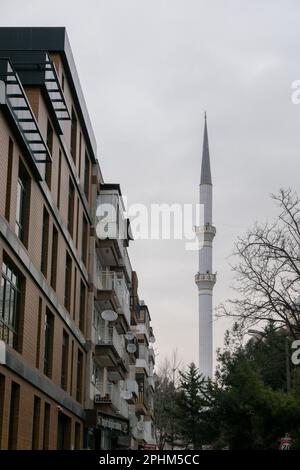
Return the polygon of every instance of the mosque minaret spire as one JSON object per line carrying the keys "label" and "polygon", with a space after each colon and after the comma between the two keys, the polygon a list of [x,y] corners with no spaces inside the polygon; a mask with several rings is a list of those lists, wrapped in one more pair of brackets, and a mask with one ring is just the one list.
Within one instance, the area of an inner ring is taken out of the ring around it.
{"label": "mosque minaret spire", "polygon": [[201,216],[200,224],[196,229],[199,242],[199,267],[198,272],[195,277],[195,281],[198,288],[199,305],[199,370],[202,375],[206,377],[212,377],[213,373],[213,290],[216,279],[216,275],[212,271],[213,240],[216,233],[216,229],[212,224],[212,203],[213,189],[211,173],[206,111],[204,117],[204,131],[200,183],[200,194]]}

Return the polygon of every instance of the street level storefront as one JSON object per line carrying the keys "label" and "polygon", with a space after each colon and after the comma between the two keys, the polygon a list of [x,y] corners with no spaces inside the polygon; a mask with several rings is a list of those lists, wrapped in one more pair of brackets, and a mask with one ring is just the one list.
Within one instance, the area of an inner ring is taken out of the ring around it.
{"label": "street level storefront", "polygon": [[86,410],[86,421],[87,425],[86,436],[86,448],[94,450],[105,450],[126,449],[130,449],[129,421],[116,415],[105,413],[95,409],[91,410]]}

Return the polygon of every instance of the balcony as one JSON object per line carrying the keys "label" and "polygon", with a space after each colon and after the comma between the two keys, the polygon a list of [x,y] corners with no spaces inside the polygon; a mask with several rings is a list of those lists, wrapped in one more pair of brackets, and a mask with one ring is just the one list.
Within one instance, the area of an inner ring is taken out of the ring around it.
{"label": "balcony", "polygon": [[126,382],[126,389],[130,392],[136,397],[138,397],[139,390],[138,385],[136,381],[137,380],[127,379]]}
{"label": "balcony", "polygon": [[155,390],[155,385],[154,378],[153,376],[149,376],[148,379],[149,386],[152,387],[153,390]]}
{"label": "balcony", "polygon": [[136,368],[139,368],[144,370],[148,376],[150,375],[149,364],[149,354],[148,349],[144,346],[146,345],[139,344],[139,354],[137,359],[136,360]]}
{"label": "balcony", "polygon": [[148,350],[149,356],[149,360],[151,360],[154,366],[155,362],[155,353],[153,348],[151,347],[150,346]]}
{"label": "balcony", "polygon": [[216,281],[216,274],[210,273],[197,273],[195,276],[195,282],[197,285],[199,290],[203,289],[204,290],[209,289],[207,290],[211,290],[213,287]]}
{"label": "balcony", "polygon": [[216,234],[216,228],[212,225],[208,223],[207,223],[204,225],[200,226],[196,226],[195,229],[196,234],[200,243],[202,243],[206,241],[212,242]]}
{"label": "balcony", "polygon": [[128,283],[131,283],[132,268],[127,251],[127,247],[131,238],[129,234],[129,221],[124,215],[124,206],[119,185],[102,184],[100,194],[97,198],[96,208],[96,217],[97,249],[105,266],[122,268]]}
{"label": "balcony", "polygon": [[43,179],[38,165],[52,162],[51,156],[46,144],[40,132],[39,127],[24,90],[20,80],[9,59],[0,58],[0,80],[4,82],[4,90],[2,90],[0,103],[4,108],[8,117],[18,132],[20,145],[30,158],[30,162],[39,180]]}
{"label": "balcony", "polygon": [[150,337],[150,333],[149,328],[145,323],[138,320],[137,325],[134,326],[134,331],[135,331],[137,335],[144,336],[145,336],[148,342],[149,342]]}
{"label": "balcony", "polygon": [[106,387],[106,393],[103,392],[104,388],[103,383],[101,385],[101,392],[95,395],[94,400],[94,405],[105,406],[112,408],[115,412],[120,413],[123,417],[128,418],[128,405],[126,401],[121,397],[120,392],[120,388],[116,385],[110,382],[107,382]]}
{"label": "balcony", "polygon": [[102,382],[100,385],[100,392],[99,394],[95,394],[94,403],[100,405],[113,405],[116,410],[120,409],[119,408],[119,397],[120,399],[118,387],[114,386],[115,385],[107,381],[106,390],[104,394],[104,385]]}
{"label": "balcony", "polygon": [[139,411],[141,415],[148,416],[150,413],[149,402],[147,390],[145,391],[140,390],[138,396],[136,404],[136,411]]}
{"label": "balcony", "polygon": [[120,362],[125,354],[125,350],[121,340],[115,328],[113,327],[108,327],[103,331],[103,335],[100,336],[96,345],[95,346],[95,360],[99,367],[118,367]]}
{"label": "balcony", "polygon": [[195,229],[196,234],[199,234],[210,233],[214,235],[216,234],[216,227],[208,223],[202,226],[196,226]]}
{"label": "balcony", "polygon": [[110,306],[116,310],[118,314],[124,316],[128,325],[130,324],[129,292],[123,274],[112,271],[98,271],[98,268],[96,274],[95,284],[98,290],[97,295],[97,301],[100,302],[100,307],[104,310]]}

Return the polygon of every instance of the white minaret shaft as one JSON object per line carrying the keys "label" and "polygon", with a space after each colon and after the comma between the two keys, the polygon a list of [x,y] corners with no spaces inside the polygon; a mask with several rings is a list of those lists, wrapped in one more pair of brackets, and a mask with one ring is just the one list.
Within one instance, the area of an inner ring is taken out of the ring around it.
{"label": "white minaret shaft", "polygon": [[200,226],[196,228],[199,244],[199,270],[195,277],[195,281],[198,287],[199,303],[199,371],[206,377],[212,377],[213,371],[213,307],[212,297],[216,276],[212,271],[212,249],[213,241],[216,231],[215,227],[212,224],[212,186],[207,128],[206,113],[205,115],[204,134],[200,186],[201,221]]}

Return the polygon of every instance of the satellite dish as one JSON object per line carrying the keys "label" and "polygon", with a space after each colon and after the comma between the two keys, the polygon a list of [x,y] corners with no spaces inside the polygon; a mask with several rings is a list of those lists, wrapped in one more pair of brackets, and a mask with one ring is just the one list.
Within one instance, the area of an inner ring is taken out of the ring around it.
{"label": "satellite dish", "polygon": [[155,343],[156,340],[154,336],[152,335],[151,337],[150,335],[149,342],[154,343]]}
{"label": "satellite dish", "polygon": [[122,398],[126,400],[130,400],[132,397],[133,396],[132,392],[131,392],[127,390],[123,390],[120,395],[121,395]]}
{"label": "satellite dish", "polygon": [[137,346],[135,344],[131,343],[132,344],[128,344],[127,347],[127,352],[131,353],[135,353],[137,349]]}
{"label": "satellite dish", "polygon": [[111,310],[104,310],[101,314],[101,318],[104,320],[111,322],[117,320],[118,316],[118,315],[115,311]]}
{"label": "satellite dish", "polygon": [[125,335],[126,340],[130,341],[134,339],[134,333],[132,331],[128,331]]}

